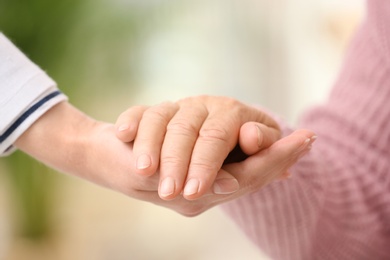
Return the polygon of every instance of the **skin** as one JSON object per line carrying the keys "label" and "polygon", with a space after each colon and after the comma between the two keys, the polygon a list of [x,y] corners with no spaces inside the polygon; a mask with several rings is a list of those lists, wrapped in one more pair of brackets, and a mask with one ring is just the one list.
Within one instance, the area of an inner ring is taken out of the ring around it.
{"label": "skin", "polygon": [[[134,154],[136,158],[136,172],[146,176],[153,175],[159,167],[160,173],[159,194],[162,199],[170,200],[182,193],[186,199],[197,199],[204,195],[212,186],[226,158],[239,141],[244,154],[251,155],[267,147],[279,139],[281,133],[277,124],[271,117],[256,109],[231,98],[208,96],[187,97],[174,103],[165,103],[150,107],[142,106],[130,108],[119,116],[116,124],[118,129],[117,134],[118,138],[125,142],[134,142]],[[239,135],[242,126],[246,135]],[[249,122],[258,122],[254,125],[245,125]],[[253,136],[257,137],[253,143]],[[233,180],[230,185],[234,186]]]}
{"label": "skin", "polygon": [[[240,135],[246,136],[240,144],[244,147],[253,149],[251,156],[242,162],[227,164],[217,171],[214,184],[220,182],[220,185],[213,184],[196,200],[188,200],[182,196],[177,196],[171,200],[161,199],[158,192],[161,177],[159,171],[152,174],[142,174],[136,166],[135,142],[123,142],[115,136],[118,130],[114,125],[94,120],[81,112],[66,102],[62,102],[47,112],[30,127],[15,143],[18,148],[40,161],[62,172],[82,178],[102,186],[122,193],[134,198],[146,201],[172,209],[181,214],[188,216],[197,215],[218,204],[231,200],[262,187],[271,181],[281,176],[304,154],[310,149],[314,134],[307,130],[301,130],[272,144],[268,149],[256,149],[257,143],[263,143],[268,135],[260,136],[257,130],[259,125],[251,121],[244,123],[240,129]],[[227,127],[226,117],[218,124],[217,129]],[[236,185],[232,190],[231,183],[232,179]],[[234,142],[229,140],[229,147],[233,146]]]}

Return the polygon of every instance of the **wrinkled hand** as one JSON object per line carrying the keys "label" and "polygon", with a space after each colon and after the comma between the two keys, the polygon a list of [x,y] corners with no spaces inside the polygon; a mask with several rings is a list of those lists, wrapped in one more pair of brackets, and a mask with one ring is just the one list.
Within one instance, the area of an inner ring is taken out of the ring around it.
{"label": "wrinkled hand", "polygon": [[[196,200],[188,200],[181,196],[177,196],[174,200],[165,200],[161,199],[156,191],[128,190],[127,194],[133,197],[153,203],[173,210],[185,216],[195,216],[215,206],[237,198],[249,193],[259,190],[282,175],[303,156],[310,151],[312,143],[315,141],[315,136],[311,131],[305,130],[298,130],[292,134],[279,140],[268,148],[257,153],[251,156],[242,162],[225,165],[218,173],[217,178],[221,179],[234,177],[237,179],[240,189],[236,192],[229,194],[215,194],[209,191],[206,195]],[[155,180],[156,176],[147,177]]]}
{"label": "wrinkled hand", "polygon": [[[174,198],[183,192],[183,196],[187,199],[198,199],[209,191],[213,185],[215,193],[229,193],[238,190],[238,182],[233,178],[216,178],[218,173],[228,155],[239,142],[244,153],[250,155],[271,145],[280,137],[279,127],[273,119],[264,113],[254,108],[227,97],[198,96],[183,99],[175,103],[165,103],[151,107],[143,106],[133,107],[121,114],[116,123],[118,129],[117,134],[118,138],[126,143],[134,141],[133,152],[136,159],[135,170],[139,175],[150,176],[156,173],[158,168],[160,172],[159,194],[162,199],[169,200]],[[240,135],[240,129],[246,133]],[[255,124],[248,124],[248,122],[258,122]]]}

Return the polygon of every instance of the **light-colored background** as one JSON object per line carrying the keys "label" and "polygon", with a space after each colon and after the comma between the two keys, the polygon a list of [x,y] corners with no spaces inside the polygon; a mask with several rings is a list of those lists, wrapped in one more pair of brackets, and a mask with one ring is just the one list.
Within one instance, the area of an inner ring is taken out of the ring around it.
{"label": "light-colored background", "polygon": [[[88,68],[81,93],[94,93],[88,99],[88,105],[79,105],[83,110],[99,119],[113,121],[122,110],[134,104],[154,104],[167,100],[174,100],[190,95],[207,94],[232,96],[245,102],[260,104],[278,113],[294,125],[303,109],[324,100],[336,76],[346,44],[363,13],[363,1],[311,0],[199,0],[177,1],[118,0],[106,1],[95,1],[88,8],[94,7],[95,16],[86,16],[87,24],[102,19],[107,10],[118,16],[127,16],[132,9],[141,10],[139,16],[146,16],[138,21],[144,25],[135,44],[131,35],[122,34],[114,45],[102,45],[98,41],[112,36],[116,33],[105,34],[96,29],[94,40],[85,40],[94,51],[87,63]],[[246,239],[228,218],[216,208],[194,218],[186,218],[168,210],[131,199],[66,175],[56,182],[54,217],[55,236],[44,242],[36,243],[15,234],[12,194],[8,179],[1,173],[0,178],[0,259],[12,260],[37,259],[109,260],[133,259],[137,260],[254,259],[266,259],[260,251]],[[101,78],[100,72],[108,69],[103,57],[106,52],[123,60],[120,79]],[[79,42],[84,30],[74,31],[69,41],[70,51],[75,42]],[[8,170],[0,160],[0,173]],[[131,76],[131,80],[126,77],[126,70]]]}

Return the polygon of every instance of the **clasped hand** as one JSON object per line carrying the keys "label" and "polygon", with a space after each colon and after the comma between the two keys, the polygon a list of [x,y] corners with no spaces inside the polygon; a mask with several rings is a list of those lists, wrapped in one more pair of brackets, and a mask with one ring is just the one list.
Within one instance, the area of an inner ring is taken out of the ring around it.
{"label": "clasped hand", "polygon": [[[62,102],[51,109],[36,121],[15,143],[17,147],[42,162],[60,171],[80,177],[102,186],[121,192],[131,197],[167,207],[187,216],[197,215],[216,205],[260,189],[273,180],[283,178],[290,167],[304,154],[309,150],[315,134],[307,130],[299,130],[279,140],[281,132],[276,122],[264,112],[230,98],[222,97],[199,96],[187,98],[174,103],[165,103],[151,107],[143,106],[132,107],[120,115],[115,126],[111,124],[97,121],[85,115],[67,102]],[[236,147],[240,147],[247,159],[237,159]]]}
{"label": "clasped hand", "polygon": [[[118,138],[124,142],[133,143],[133,155],[136,174],[146,177],[159,175],[158,193],[160,198],[167,201],[182,195],[186,200],[193,200],[198,199],[205,195],[229,195],[248,186],[259,188],[259,179],[262,186],[274,179],[283,178],[287,170],[299,156],[298,150],[295,156],[286,157],[291,153],[292,146],[309,146],[313,133],[306,130],[299,131],[287,139],[276,142],[281,136],[278,124],[268,115],[257,109],[230,98],[224,97],[199,96],[182,99],[175,103],[169,102],[150,107],[146,106],[138,106],[130,108],[119,116],[116,125]],[[245,161],[225,164],[227,156],[234,158],[237,144],[249,158]],[[256,173],[257,180],[252,171],[260,166],[264,167]],[[279,161],[284,163],[279,166],[271,165]],[[264,170],[273,169],[272,173]],[[239,172],[241,176],[233,175]],[[251,164],[253,168],[247,168]]]}

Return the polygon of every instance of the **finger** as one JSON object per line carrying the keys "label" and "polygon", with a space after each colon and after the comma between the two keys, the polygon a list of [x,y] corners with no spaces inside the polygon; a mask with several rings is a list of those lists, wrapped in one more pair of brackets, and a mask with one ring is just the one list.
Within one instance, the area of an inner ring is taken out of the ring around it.
{"label": "finger", "polygon": [[255,122],[248,122],[241,126],[240,130],[239,139],[239,143],[240,147],[244,153],[248,155],[252,155],[258,152],[263,149],[268,147],[275,142],[280,138],[280,132],[277,128],[270,127],[264,124]]}
{"label": "finger", "polygon": [[145,110],[149,107],[146,106],[135,106],[128,109],[119,116],[115,125],[116,129],[116,135],[121,141],[126,142],[130,142],[134,141],[138,129],[139,123]]}
{"label": "finger", "polygon": [[138,129],[134,143],[133,149],[136,162],[136,171],[137,173],[149,176],[155,173],[158,167],[161,150],[168,123],[178,110],[178,106],[174,103],[167,102],[151,107],[144,112],[139,124]]}
{"label": "finger", "polygon": [[[232,175],[225,171],[221,171],[216,179],[212,189],[208,190],[200,199],[190,201],[181,196],[176,197],[174,200],[166,200],[162,199],[157,192],[153,189],[154,185],[144,187],[133,189],[125,193],[135,198],[152,202],[159,205],[166,207],[186,216],[195,216],[216,205],[234,198],[235,193],[239,188],[237,180]],[[155,177],[155,175],[147,178],[145,181]]]}
{"label": "finger", "polygon": [[168,200],[172,199],[181,193],[187,174],[194,146],[195,143],[198,137],[199,131],[208,113],[199,103],[189,100],[181,105],[180,109],[171,120],[168,125],[161,153],[160,172],[161,180],[159,190],[159,194],[162,199]]}
{"label": "finger", "polygon": [[221,116],[222,113],[217,113],[220,115],[216,116],[210,115],[205,121],[199,133],[199,136],[194,147],[193,154],[191,158],[191,162],[183,195],[187,199],[196,199],[202,196],[210,188],[216,177],[218,172],[229,153],[234,147],[237,141],[239,128],[240,124],[234,123],[228,116]]}
{"label": "finger", "polygon": [[216,178],[210,190],[213,194],[225,195],[234,193],[235,192],[240,188],[239,183],[236,178],[229,173],[225,171],[222,171],[218,173]]}
{"label": "finger", "polygon": [[[236,177],[241,187],[252,190],[258,189],[281,176],[304,154],[310,150],[311,144],[315,141],[316,137],[314,133],[308,130],[298,130],[290,135],[279,140],[267,149],[263,150],[242,162],[226,165],[222,168]],[[239,173],[246,173],[244,174],[237,174]]]}
{"label": "finger", "polygon": [[220,170],[217,175],[211,187],[199,197],[203,197],[213,195],[228,195],[234,193],[239,190],[239,184],[236,178],[232,175],[226,171],[222,171]]}
{"label": "finger", "polygon": [[[261,137],[264,141],[256,150],[257,151],[277,139],[276,137],[280,131],[278,125],[273,119],[262,112],[254,108],[243,104],[235,100],[227,98],[222,98],[223,104],[216,108],[217,106],[209,107],[210,115],[205,121],[200,131],[198,139],[194,147],[185,187],[183,195],[186,199],[193,200],[202,196],[212,185],[222,164],[247,158],[237,144],[240,127],[247,121],[263,122],[265,125],[256,130],[264,131],[265,136],[256,133],[255,138]],[[228,155],[232,152],[230,158]],[[248,143],[245,140],[244,144]]]}

